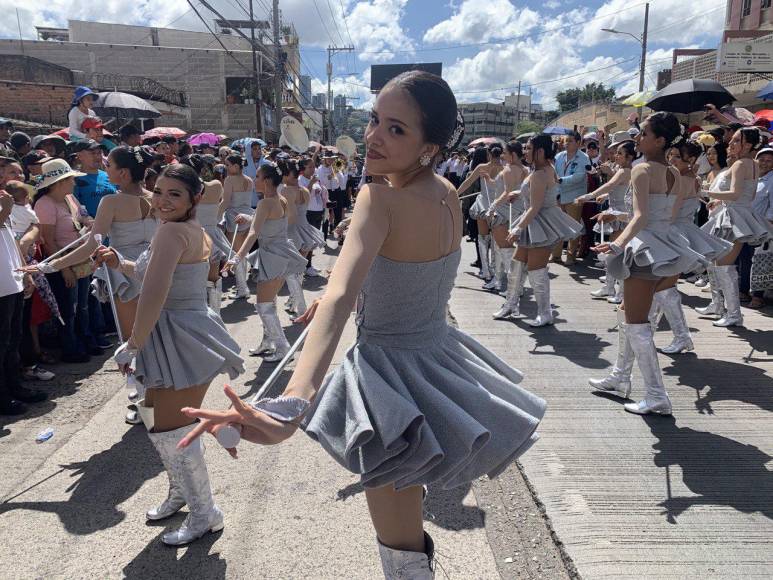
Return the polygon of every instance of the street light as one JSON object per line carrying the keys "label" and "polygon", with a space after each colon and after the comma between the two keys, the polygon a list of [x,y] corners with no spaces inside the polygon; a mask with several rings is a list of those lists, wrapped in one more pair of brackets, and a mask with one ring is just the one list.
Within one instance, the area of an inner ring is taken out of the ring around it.
{"label": "street light", "polygon": [[[646,59],[647,41],[648,29],[649,3],[645,3],[645,10],[643,32],[640,37],[628,32],[607,28],[600,29],[606,33],[627,35],[630,36],[640,43],[642,48],[640,64],[639,85],[639,93],[644,90],[645,67]],[[639,108],[639,115],[641,118],[641,108]]]}

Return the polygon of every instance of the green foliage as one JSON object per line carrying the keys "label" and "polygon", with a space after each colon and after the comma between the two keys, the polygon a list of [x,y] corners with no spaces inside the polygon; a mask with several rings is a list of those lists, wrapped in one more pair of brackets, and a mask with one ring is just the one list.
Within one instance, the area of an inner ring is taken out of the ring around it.
{"label": "green foliage", "polygon": [[573,88],[560,91],[555,95],[562,113],[576,109],[585,103],[595,101],[609,101],[616,98],[616,90],[612,87],[605,87],[603,83],[594,83],[587,84],[582,88]]}
{"label": "green foliage", "polygon": [[516,125],[514,134],[517,136],[524,133],[533,132],[538,133],[542,131],[543,125],[530,120],[522,120]]}

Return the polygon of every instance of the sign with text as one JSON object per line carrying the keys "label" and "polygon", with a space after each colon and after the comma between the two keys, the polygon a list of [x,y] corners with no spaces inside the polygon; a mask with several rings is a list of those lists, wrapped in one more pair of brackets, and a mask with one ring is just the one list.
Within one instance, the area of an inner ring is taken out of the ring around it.
{"label": "sign with text", "polygon": [[728,73],[758,73],[773,72],[773,42],[745,42],[728,42],[720,45],[717,60],[717,71]]}

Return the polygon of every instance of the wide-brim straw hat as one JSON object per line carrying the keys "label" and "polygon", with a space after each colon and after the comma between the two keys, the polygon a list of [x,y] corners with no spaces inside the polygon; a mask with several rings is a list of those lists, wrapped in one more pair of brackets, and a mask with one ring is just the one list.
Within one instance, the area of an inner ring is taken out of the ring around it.
{"label": "wide-brim straw hat", "polygon": [[633,140],[632,136],[626,131],[618,131],[612,134],[610,143],[608,147],[611,148],[619,145],[625,142],[629,142]]}
{"label": "wide-brim straw hat", "polygon": [[69,177],[81,177],[87,174],[73,170],[65,160],[59,159],[53,159],[44,163],[41,168],[41,174],[36,176],[35,189],[40,190],[49,187],[55,183]]}

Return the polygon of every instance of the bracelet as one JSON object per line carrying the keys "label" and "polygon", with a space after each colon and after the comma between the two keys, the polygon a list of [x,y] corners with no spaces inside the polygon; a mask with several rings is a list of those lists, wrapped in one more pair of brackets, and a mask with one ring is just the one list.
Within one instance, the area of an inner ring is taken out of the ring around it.
{"label": "bracelet", "polygon": [[49,263],[45,262],[37,263],[37,267],[40,272],[44,274],[51,274],[55,273],[59,271],[53,266]]}
{"label": "bracelet", "polygon": [[237,253],[233,255],[229,261],[230,262],[234,264],[232,265],[237,265],[242,261],[242,257]]}

